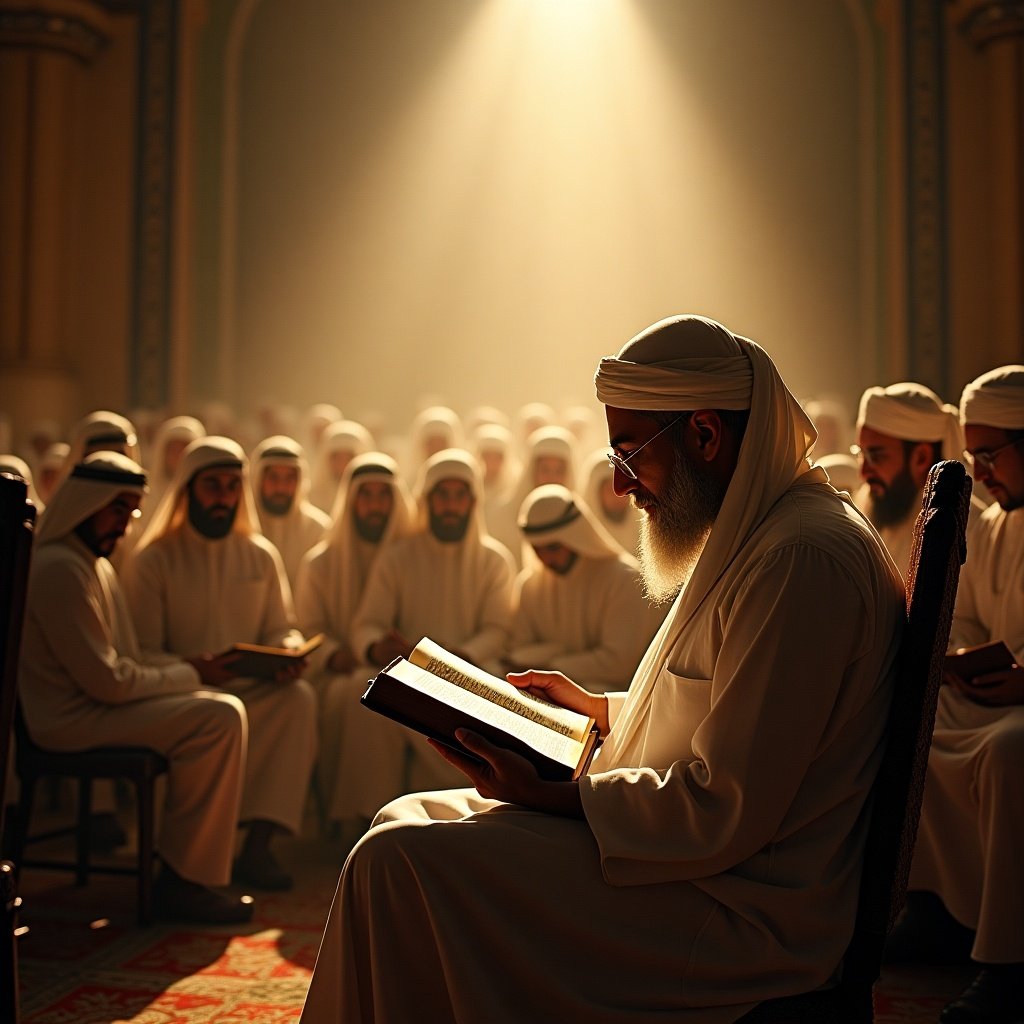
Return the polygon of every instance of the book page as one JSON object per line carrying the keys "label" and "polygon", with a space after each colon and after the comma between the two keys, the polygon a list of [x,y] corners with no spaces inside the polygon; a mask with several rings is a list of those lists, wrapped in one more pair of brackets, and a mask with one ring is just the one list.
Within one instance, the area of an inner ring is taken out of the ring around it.
{"label": "book page", "polygon": [[409,659],[412,663],[432,674],[541,726],[582,743],[594,722],[588,717],[545,701],[538,700],[504,680],[482,670],[447,651],[428,638],[423,638],[415,647]]}
{"label": "book page", "polygon": [[472,718],[491,724],[506,733],[517,738],[553,760],[574,768],[579,761],[584,747],[584,743],[560,730],[552,729],[532,715],[524,715],[517,709],[513,709],[520,701],[507,704],[496,694],[485,696],[403,659],[388,669],[387,674],[402,683],[443,703],[460,710]]}

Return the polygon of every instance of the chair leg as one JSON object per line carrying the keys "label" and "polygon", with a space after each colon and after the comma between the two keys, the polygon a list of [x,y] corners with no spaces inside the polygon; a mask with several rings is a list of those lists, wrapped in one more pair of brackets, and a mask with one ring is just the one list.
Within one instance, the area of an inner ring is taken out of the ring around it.
{"label": "chair leg", "polygon": [[155,824],[154,801],[154,780],[150,778],[138,780],[136,787],[137,824],[138,836],[138,904],[137,911],[139,925],[150,925],[152,918],[152,890],[154,863],[154,832]]}
{"label": "chair leg", "polygon": [[19,778],[19,799],[12,824],[10,858],[14,865],[15,872],[20,874],[33,810],[37,777],[31,776],[27,778]]}
{"label": "chair leg", "polygon": [[78,777],[78,813],[76,833],[76,866],[75,871],[76,885],[83,886],[87,884],[89,868],[89,836],[92,801],[92,780],[90,776]]}

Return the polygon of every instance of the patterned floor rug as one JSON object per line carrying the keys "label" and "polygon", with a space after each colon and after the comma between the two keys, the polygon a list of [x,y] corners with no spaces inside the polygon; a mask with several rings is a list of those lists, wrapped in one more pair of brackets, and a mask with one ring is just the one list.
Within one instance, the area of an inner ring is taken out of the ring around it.
{"label": "patterned floor rug", "polygon": [[[25,903],[21,923],[29,928],[19,943],[22,1024],[281,1024],[298,1021],[337,877],[341,851],[319,840],[300,839],[281,846],[281,855],[297,878],[296,890],[283,895],[259,895],[254,921],[243,929],[164,925],[136,926],[133,879],[95,875],[84,888],[74,887],[68,875],[25,869],[21,889]],[[886,972],[876,994],[876,1024],[935,1024],[940,1008],[965,984],[965,971],[906,969]]]}

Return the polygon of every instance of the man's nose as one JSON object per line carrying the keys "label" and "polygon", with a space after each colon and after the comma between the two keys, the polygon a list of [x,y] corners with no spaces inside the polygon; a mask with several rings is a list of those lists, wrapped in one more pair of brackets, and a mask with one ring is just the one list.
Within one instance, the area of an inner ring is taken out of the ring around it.
{"label": "man's nose", "polygon": [[612,480],[614,493],[620,497],[628,496],[636,491],[638,487],[638,481],[634,478],[623,472],[618,468],[614,466]]}

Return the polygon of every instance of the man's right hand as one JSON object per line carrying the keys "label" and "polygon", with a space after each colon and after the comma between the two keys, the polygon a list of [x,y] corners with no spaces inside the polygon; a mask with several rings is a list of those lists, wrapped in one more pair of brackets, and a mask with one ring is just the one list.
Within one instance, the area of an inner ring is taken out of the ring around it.
{"label": "man's right hand", "polygon": [[552,671],[528,670],[530,671],[510,673],[506,676],[509,682],[535,696],[565,708],[594,718],[598,726],[601,738],[605,737],[609,731],[608,701],[604,695],[594,694],[577,684],[561,673]]}
{"label": "man's right hand", "polygon": [[238,652],[231,652],[218,655],[204,654],[184,659],[195,668],[204,684],[216,686],[223,686],[237,676],[232,666],[240,656]]}

